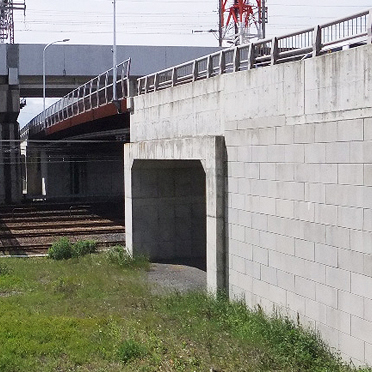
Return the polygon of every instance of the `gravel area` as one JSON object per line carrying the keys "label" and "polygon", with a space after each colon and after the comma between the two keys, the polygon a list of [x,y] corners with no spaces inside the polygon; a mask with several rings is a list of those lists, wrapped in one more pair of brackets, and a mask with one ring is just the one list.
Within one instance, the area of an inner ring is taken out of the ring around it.
{"label": "gravel area", "polygon": [[148,281],[154,284],[154,293],[166,293],[173,290],[181,292],[186,292],[192,290],[206,290],[207,286],[206,279],[206,272],[200,269],[195,267],[177,264],[159,263],[152,263],[150,269],[147,274]]}

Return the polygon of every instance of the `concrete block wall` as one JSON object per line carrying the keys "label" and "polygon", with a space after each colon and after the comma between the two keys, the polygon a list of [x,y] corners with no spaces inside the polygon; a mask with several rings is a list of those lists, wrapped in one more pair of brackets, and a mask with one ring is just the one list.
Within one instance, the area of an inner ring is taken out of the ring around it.
{"label": "concrete block wall", "polygon": [[[211,79],[138,97],[134,101],[135,112],[132,118],[131,137],[136,144],[135,149],[155,159],[164,153],[149,150],[151,142],[156,142],[160,151],[162,142],[185,136],[224,135],[226,150],[225,186],[226,208],[224,212],[226,239],[222,248],[227,255],[228,288],[231,298],[243,297],[250,307],[259,304],[269,311],[277,307],[319,330],[324,338],[346,358],[358,363],[372,363],[372,119],[372,47],[368,45],[298,62],[289,63],[219,76]],[[183,151],[183,156],[196,152],[190,140],[190,148]]]}
{"label": "concrete block wall", "polygon": [[[296,317],[298,313],[302,322],[313,325],[332,346],[341,350],[343,357],[358,363],[372,363],[372,319],[370,310],[372,295],[372,210],[371,163],[372,159],[371,114],[372,71],[367,62],[372,56],[370,45],[304,61],[229,76],[224,93],[232,97],[244,97],[247,107],[226,115],[225,134],[228,157],[228,246],[230,258],[230,293],[232,297],[243,297],[249,306],[260,304],[269,312],[276,306]],[[231,108],[236,101],[228,98]]]}

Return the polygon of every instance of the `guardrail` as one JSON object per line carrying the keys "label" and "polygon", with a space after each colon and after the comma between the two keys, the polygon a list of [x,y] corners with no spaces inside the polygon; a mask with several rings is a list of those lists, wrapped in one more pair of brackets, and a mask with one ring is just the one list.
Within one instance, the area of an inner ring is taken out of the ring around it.
{"label": "guardrail", "polygon": [[371,43],[372,28],[372,9],[370,9],[338,20],[282,36],[257,41],[250,44],[237,46],[232,48],[225,49],[210,55],[142,77],[138,79],[138,95],[152,92],[185,83],[227,73],[234,72],[307,58],[340,49],[346,45],[362,43]]}
{"label": "guardrail", "polygon": [[[113,67],[105,72],[92,79],[74,90],[49,107],[29,122],[26,126],[22,128],[20,133],[21,139],[26,139],[28,135],[38,133],[51,126],[85,112],[113,102],[113,94],[114,90],[113,77]],[[129,93],[130,58],[117,65],[117,72],[116,91],[118,100],[128,97]]]}

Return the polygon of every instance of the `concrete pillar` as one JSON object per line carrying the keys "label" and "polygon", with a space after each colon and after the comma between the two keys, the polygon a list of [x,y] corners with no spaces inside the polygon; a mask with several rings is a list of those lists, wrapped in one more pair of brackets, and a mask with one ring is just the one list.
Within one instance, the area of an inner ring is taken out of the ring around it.
{"label": "concrete pillar", "polygon": [[0,153],[0,204],[7,204],[20,203],[22,196],[21,184],[20,163],[19,126],[17,120],[19,112],[19,88],[14,89],[8,85],[2,84],[0,87],[0,138],[1,142]]}
{"label": "concrete pillar", "polygon": [[8,76],[0,76],[0,169],[0,204],[7,204],[20,203],[22,196],[21,178],[20,167],[20,154],[19,131],[19,126],[17,120],[20,109],[20,97],[18,73],[19,57],[18,45],[7,45],[7,66]]}

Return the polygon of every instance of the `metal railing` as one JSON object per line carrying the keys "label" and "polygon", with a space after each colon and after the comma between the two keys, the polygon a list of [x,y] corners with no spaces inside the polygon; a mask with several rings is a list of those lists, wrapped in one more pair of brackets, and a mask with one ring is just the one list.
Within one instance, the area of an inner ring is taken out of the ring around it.
{"label": "metal railing", "polygon": [[[30,135],[41,132],[43,130],[58,123],[83,113],[107,104],[113,102],[113,67],[105,72],[92,79],[74,90],[49,107],[43,112],[30,121],[26,126],[22,128],[20,133],[21,139],[26,139]],[[117,65],[117,78],[116,85],[117,99],[120,100],[129,96],[129,84],[130,58]]]}
{"label": "metal railing", "polygon": [[222,50],[213,54],[206,56],[142,77],[138,79],[138,95],[148,93],[185,83],[227,73],[234,72],[291,61],[299,60],[309,57],[319,55],[336,50],[351,44],[366,43],[371,43],[372,9],[327,23],[279,37],[261,40],[248,44]]}

